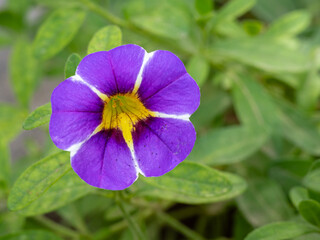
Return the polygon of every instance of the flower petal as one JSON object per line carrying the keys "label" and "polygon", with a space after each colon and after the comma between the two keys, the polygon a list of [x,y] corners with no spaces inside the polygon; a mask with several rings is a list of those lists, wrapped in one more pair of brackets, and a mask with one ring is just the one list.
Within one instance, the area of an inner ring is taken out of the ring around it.
{"label": "flower petal", "polygon": [[102,112],[104,106],[103,101],[99,98],[97,94],[92,91],[89,87],[77,81],[73,81],[71,77],[64,81],[59,84],[54,90],[51,97],[52,109],[52,113],[59,112]]}
{"label": "flower petal", "polygon": [[97,89],[101,92],[110,96],[120,92],[121,93],[125,93],[133,90],[136,79],[141,67],[145,53],[144,49],[136,45],[129,44],[115,48],[109,51],[103,51],[90,54],[83,59],[78,66],[76,73],[78,75],[86,82]]}
{"label": "flower petal", "polygon": [[157,50],[159,51],[155,51],[150,59],[146,64],[144,68],[142,76],[142,81],[138,93],[141,99],[143,100],[148,98],[180,78],[185,74],[186,74],[186,70],[182,62],[177,56],[170,52],[161,50]]}
{"label": "flower petal", "polygon": [[102,120],[101,113],[76,112],[56,112],[51,115],[50,123],[49,128],[50,135],[52,140],[57,147],[64,150],[68,150],[72,145],[77,144],[83,141],[90,136],[101,122]]}
{"label": "flower petal", "polygon": [[147,53],[144,49],[136,45],[130,44],[115,48],[109,51],[111,58],[111,62],[114,73],[117,83],[118,89],[120,93],[127,93],[132,91],[134,87],[136,80],[143,62],[144,56]]}
{"label": "flower petal", "polygon": [[173,114],[178,115],[187,114],[191,115],[198,107],[200,103],[200,91],[198,86],[189,74],[185,74],[175,81],[160,90],[149,98],[144,99],[144,103],[147,108],[151,110],[167,114]]}
{"label": "flower petal", "polygon": [[66,150],[71,146],[84,140],[92,133],[101,122],[102,120],[103,103],[101,99],[85,85],[79,82],[68,79],[58,85],[58,87],[53,91],[52,97],[51,95],[52,113],[49,128],[50,136],[57,147]]}
{"label": "flower petal", "polygon": [[97,133],[81,146],[77,153],[75,153],[71,160],[71,165],[74,170],[84,181],[93,186],[110,190],[121,190],[130,186],[137,178],[137,174],[130,151],[124,140],[120,131],[112,130],[114,131],[105,131]]}
{"label": "flower petal", "polygon": [[136,126],[136,130],[133,134],[134,150],[139,167],[144,175],[148,177],[155,176],[160,176],[171,170],[186,158],[192,149],[196,138],[196,133],[191,122],[183,120],[177,119],[149,118],[146,122],[141,122]]}

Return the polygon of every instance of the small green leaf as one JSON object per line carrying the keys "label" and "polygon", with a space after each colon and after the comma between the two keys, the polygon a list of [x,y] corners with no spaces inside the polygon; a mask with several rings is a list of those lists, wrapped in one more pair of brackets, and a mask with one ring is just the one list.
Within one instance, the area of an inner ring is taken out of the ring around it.
{"label": "small green leaf", "polygon": [[21,105],[26,108],[29,106],[30,101],[38,82],[39,72],[39,65],[35,58],[33,57],[32,50],[29,43],[22,40],[16,42],[13,48],[10,63],[10,70],[11,82],[14,92],[16,96]]}
{"label": "small green leaf", "polygon": [[301,10],[297,11],[294,11],[287,14],[273,22],[266,33],[263,35],[267,37],[279,38],[290,37],[298,34],[305,30],[309,25],[311,21],[311,16],[309,12],[305,10]]}
{"label": "small green leaf", "polygon": [[211,0],[195,0],[195,7],[199,14],[204,15],[210,13],[213,9],[213,3],[215,3]]}
{"label": "small green leaf", "polygon": [[81,58],[78,54],[74,53],[73,52],[68,58],[65,64],[65,70],[64,68],[65,77],[66,79],[70,77],[75,75],[76,70],[81,60]]}
{"label": "small green leaf", "polygon": [[27,216],[31,216],[38,215],[50,212],[57,209],[86,195],[95,189],[84,182],[78,177],[74,171],[70,171],[65,175],[61,177],[61,178],[51,185],[49,189],[37,199],[31,203],[31,204],[19,211],[20,214]]}
{"label": "small green leaf", "polygon": [[212,130],[205,135],[198,137],[195,146],[188,159],[195,162],[199,162],[211,165],[218,165],[229,164],[233,163],[238,162],[246,158],[258,150],[265,143],[268,138],[269,134],[258,127],[240,127],[236,126],[234,127],[230,127]]}
{"label": "small green leaf", "polygon": [[103,28],[96,32],[92,38],[89,43],[88,50],[88,54],[100,51],[107,51],[116,47],[120,46],[122,41],[122,36],[121,29],[114,25],[110,25],[112,26],[107,26]]}
{"label": "small green leaf", "polygon": [[20,176],[15,183],[10,192],[8,200],[8,209],[15,211],[20,210],[26,207],[43,195],[51,186],[63,176],[71,169],[70,162],[70,157],[68,152],[60,152],[45,158],[34,164],[25,170]]}
{"label": "small green leaf", "polygon": [[48,59],[52,57],[65,47],[73,38],[82,24],[84,20],[85,16],[85,12],[79,9],[69,9],[65,8],[57,10],[51,14],[41,26],[38,31],[35,39],[33,45],[34,54],[39,58],[43,60]]}
{"label": "small green leaf", "polygon": [[293,216],[293,212],[287,201],[286,196],[280,186],[276,182],[266,179],[255,179],[249,184],[246,192],[237,198],[237,203],[241,211],[246,218],[252,225],[256,227],[264,225],[273,222],[278,221],[285,220]]}
{"label": "small green leaf", "polygon": [[232,0],[223,6],[214,16],[208,23],[208,28],[211,29],[222,23],[231,21],[242,15],[248,11],[254,6],[255,2],[255,0]]}
{"label": "small green leaf", "polygon": [[191,75],[200,87],[203,85],[207,78],[209,73],[210,67],[209,63],[206,60],[206,59],[201,56],[193,56],[189,61],[187,65],[187,70],[190,75]]}
{"label": "small green leaf", "polygon": [[62,240],[61,238],[50,232],[42,230],[27,230],[22,232],[8,235],[2,236],[1,235],[0,240]]}
{"label": "small green leaf", "polygon": [[300,202],[298,207],[299,211],[299,212],[304,219],[310,223],[320,228],[320,203],[314,200],[308,199],[309,200],[304,200]]}
{"label": "small green leaf", "polygon": [[213,50],[212,56],[220,55],[225,58],[235,60],[241,63],[258,68],[263,70],[277,73],[278,72],[289,72],[296,73],[305,71],[310,68],[310,63],[308,55],[298,50],[294,50],[287,48],[280,44],[266,39],[260,38],[244,38],[240,39],[230,39],[222,41],[216,41],[213,45],[212,52]]}
{"label": "small green leaf", "polygon": [[307,225],[302,223],[292,222],[279,222],[275,223],[272,223],[261,227],[251,232],[245,239],[246,240],[285,240],[300,236],[301,235],[315,231],[313,228]]}
{"label": "small green leaf", "polygon": [[243,179],[235,175],[218,171],[201,164],[189,162],[183,162],[170,172],[160,177],[150,178],[141,178],[142,181],[150,185],[142,187],[137,193],[144,196],[148,196],[190,204],[195,204],[208,203],[226,200],[234,197],[242,193],[246,189],[246,184]]}
{"label": "small green leaf", "polygon": [[242,20],[241,24],[246,33],[250,36],[254,36],[258,35],[262,32],[263,28],[263,23],[261,21],[249,19],[247,19],[243,21]]}
{"label": "small green leaf", "polygon": [[242,123],[248,126],[255,125],[259,125],[268,129],[272,129],[277,119],[275,114],[276,108],[271,97],[268,93],[257,81],[246,75],[239,74],[237,79],[234,82],[233,88],[232,90],[236,112]]}
{"label": "small green leaf", "polygon": [[309,195],[308,190],[302,187],[295,187],[291,189],[289,194],[291,201],[297,209],[301,201],[309,199]]}
{"label": "small green leaf", "polygon": [[303,180],[303,184],[308,188],[314,191],[319,192],[320,192],[320,168],[318,168],[311,171],[307,174]]}
{"label": "small green leaf", "polygon": [[6,142],[10,142],[22,129],[21,125],[27,114],[25,110],[11,106],[6,104],[0,103],[0,139]]}
{"label": "small green leaf", "polygon": [[23,128],[26,130],[30,130],[36,128],[49,122],[50,121],[51,113],[51,103],[48,103],[39,107],[30,114],[28,116],[23,123]]}

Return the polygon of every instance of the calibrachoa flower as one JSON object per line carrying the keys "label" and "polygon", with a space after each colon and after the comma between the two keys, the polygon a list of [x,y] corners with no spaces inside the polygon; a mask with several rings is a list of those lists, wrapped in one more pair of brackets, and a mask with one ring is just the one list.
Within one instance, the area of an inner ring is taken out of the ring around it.
{"label": "calibrachoa flower", "polygon": [[196,83],[187,72],[179,58],[170,52],[159,50],[148,54],[144,49],[136,45],[124,45],[111,50],[93,53],[85,57],[78,66],[75,75],[65,80],[54,90],[51,98],[52,108],[52,114],[50,124],[50,134],[53,141],[58,148],[71,152],[71,164],[73,169],[85,182],[96,187],[112,190],[119,190],[127,188],[137,179],[139,173],[147,177],[160,176],[171,170],[186,158],[192,149],[196,138],[196,134],[193,126],[189,119],[190,115],[198,108],[200,100],[199,88]]}

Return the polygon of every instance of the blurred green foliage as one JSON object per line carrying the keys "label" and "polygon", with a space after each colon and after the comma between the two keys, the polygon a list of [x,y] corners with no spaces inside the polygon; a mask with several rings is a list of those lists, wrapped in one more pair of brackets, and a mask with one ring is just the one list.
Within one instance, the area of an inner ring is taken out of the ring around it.
{"label": "blurred green foliage", "polygon": [[[282,239],[311,240],[320,239],[320,163],[318,159],[320,155],[320,1],[316,0],[126,0],[119,1],[104,0],[11,0],[5,2],[0,11],[0,49],[10,48],[9,72],[11,87],[17,101],[13,104],[0,102],[0,239],[143,239],[194,239],[273,240]],[[59,79],[56,84],[73,75],[78,64],[86,54],[115,47],[129,42],[142,46],[149,52],[159,49],[170,50],[180,57],[201,89],[201,105],[191,119],[197,130],[197,140],[194,148],[188,159],[171,172],[159,178],[140,178],[131,188],[120,192],[104,191],[85,185],[70,168],[69,155],[55,148],[48,135],[48,124],[51,112],[50,103],[31,110],[34,94],[45,79]],[[11,160],[10,143],[23,131],[22,127],[27,130],[39,127],[47,136],[45,147],[41,148],[37,142],[29,140],[26,144],[27,154],[20,159]]]}

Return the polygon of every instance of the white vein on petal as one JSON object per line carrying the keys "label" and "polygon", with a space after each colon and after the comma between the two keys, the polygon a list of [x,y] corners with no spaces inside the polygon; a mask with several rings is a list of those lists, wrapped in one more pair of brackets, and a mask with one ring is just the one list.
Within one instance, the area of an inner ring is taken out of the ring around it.
{"label": "white vein on petal", "polygon": [[133,159],[134,166],[136,171],[137,177],[138,179],[139,173],[143,175],[144,177],[145,175],[141,169],[140,169],[136,156],[134,149],[133,144],[130,146],[129,147],[130,151],[132,159]]}
{"label": "white vein on petal", "polygon": [[70,152],[71,158],[75,155],[82,146],[85,143],[94,135],[99,132],[100,126],[100,124],[90,135],[86,137],[86,139],[80,142],[76,143],[72,145],[67,149],[65,150]]}
{"label": "white vein on petal", "polygon": [[77,75],[72,76],[71,79],[71,80],[75,82],[79,82],[85,85],[90,88],[93,92],[97,94],[98,96],[99,97],[104,100],[109,97],[106,94],[102,93],[96,88],[85,81],[81,76],[76,74]]}
{"label": "white vein on petal", "polygon": [[138,90],[142,82],[142,75],[145,67],[148,62],[153,56],[155,52],[147,53],[145,50],[145,52],[142,65],[141,66],[135,82],[133,93],[137,93]]}
{"label": "white vein on petal", "polygon": [[189,119],[191,115],[189,114],[180,114],[182,115],[169,114],[158,112],[154,112],[153,110],[153,115],[154,113],[155,117],[164,118],[169,118],[182,120],[186,121],[190,121]]}

